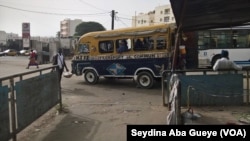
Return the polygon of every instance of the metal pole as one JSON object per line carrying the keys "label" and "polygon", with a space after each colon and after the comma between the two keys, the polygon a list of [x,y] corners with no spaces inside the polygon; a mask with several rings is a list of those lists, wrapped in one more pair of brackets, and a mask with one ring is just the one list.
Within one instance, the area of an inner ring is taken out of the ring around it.
{"label": "metal pole", "polygon": [[[59,82],[59,112],[62,112],[63,108],[62,105],[62,101],[61,88],[61,81],[57,81]],[[60,75],[59,68],[57,65],[58,80],[61,76]]]}
{"label": "metal pole", "polygon": [[165,72],[162,73],[161,83],[162,87],[161,85],[162,89],[162,94],[163,102],[163,106],[166,106],[165,101],[165,86],[164,82],[165,76]]}
{"label": "metal pole", "polygon": [[247,70],[247,93],[246,100],[247,106],[250,102],[250,98],[249,87],[249,70]]}
{"label": "metal pole", "polygon": [[114,27],[114,20],[115,12],[116,11],[112,10],[111,15],[112,19],[111,24],[111,28],[113,31]]}
{"label": "metal pole", "polygon": [[175,80],[178,81],[178,85],[176,86],[177,88],[177,96],[175,108],[176,112],[176,124],[179,125],[181,124],[181,82],[179,80]]}
{"label": "metal pole", "polygon": [[14,78],[11,78],[10,81],[10,101],[11,109],[10,107],[11,111],[11,119],[12,133],[12,137],[13,141],[16,141],[17,140],[16,133],[16,117],[15,102],[15,95],[14,90],[15,92],[14,87]]}
{"label": "metal pole", "polygon": [[59,107],[59,112],[62,112],[63,108],[62,106],[62,102],[61,89],[61,84],[59,84],[59,103],[60,109]]}

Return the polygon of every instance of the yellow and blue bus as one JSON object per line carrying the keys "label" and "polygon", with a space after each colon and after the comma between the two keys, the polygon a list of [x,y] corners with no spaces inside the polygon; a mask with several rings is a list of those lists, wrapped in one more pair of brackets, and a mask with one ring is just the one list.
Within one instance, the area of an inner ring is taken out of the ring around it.
{"label": "yellow and blue bus", "polygon": [[[100,78],[123,78],[134,79],[140,87],[145,88],[151,88],[154,84],[155,80],[161,78],[161,70],[168,68],[170,52],[173,45],[171,37],[174,31],[174,25],[163,24],[159,24],[159,25],[125,28],[106,31],[102,31],[92,32],[82,35],[79,40],[75,49],[75,54],[72,60],[72,73],[78,76],[84,76],[85,81],[90,84],[96,84]],[[119,45],[123,44],[126,49],[120,52]]]}

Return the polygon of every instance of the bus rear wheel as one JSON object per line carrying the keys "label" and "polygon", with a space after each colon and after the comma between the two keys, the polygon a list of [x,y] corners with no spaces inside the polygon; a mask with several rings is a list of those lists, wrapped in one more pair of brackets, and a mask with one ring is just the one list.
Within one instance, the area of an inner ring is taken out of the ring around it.
{"label": "bus rear wheel", "polygon": [[154,83],[154,80],[152,75],[148,72],[140,72],[137,77],[137,83],[140,87],[149,89],[150,87],[151,89]]}
{"label": "bus rear wheel", "polygon": [[98,82],[99,78],[94,70],[87,70],[84,74],[85,81],[90,84],[96,84]]}

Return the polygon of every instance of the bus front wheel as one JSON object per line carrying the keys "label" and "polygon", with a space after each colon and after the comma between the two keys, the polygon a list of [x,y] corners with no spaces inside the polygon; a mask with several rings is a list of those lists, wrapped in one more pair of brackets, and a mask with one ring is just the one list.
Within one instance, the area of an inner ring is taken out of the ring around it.
{"label": "bus front wheel", "polygon": [[94,70],[87,70],[84,74],[85,81],[89,83],[90,84],[96,84],[98,82],[99,78]]}
{"label": "bus front wheel", "polygon": [[140,87],[144,88],[148,88],[148,89],[152,87],[154,83],[154,80],[152,75],[148,72],[140,72],[137,77],[137,83]]}

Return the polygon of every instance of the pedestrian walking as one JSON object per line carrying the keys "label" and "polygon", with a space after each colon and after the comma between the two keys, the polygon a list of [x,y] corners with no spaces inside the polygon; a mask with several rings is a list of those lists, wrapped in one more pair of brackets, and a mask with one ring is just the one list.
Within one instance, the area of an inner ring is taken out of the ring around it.
{"label": "pedestrian walking", "polygon": [[33,51],[35,50],[31,50],[29,60],[28,67],[27,65],[26,69],[29,69],[30,66],[37,66],[35,67],[39,68],[39,66],[36,59],[38,58],[36,56],[38,55]]}

